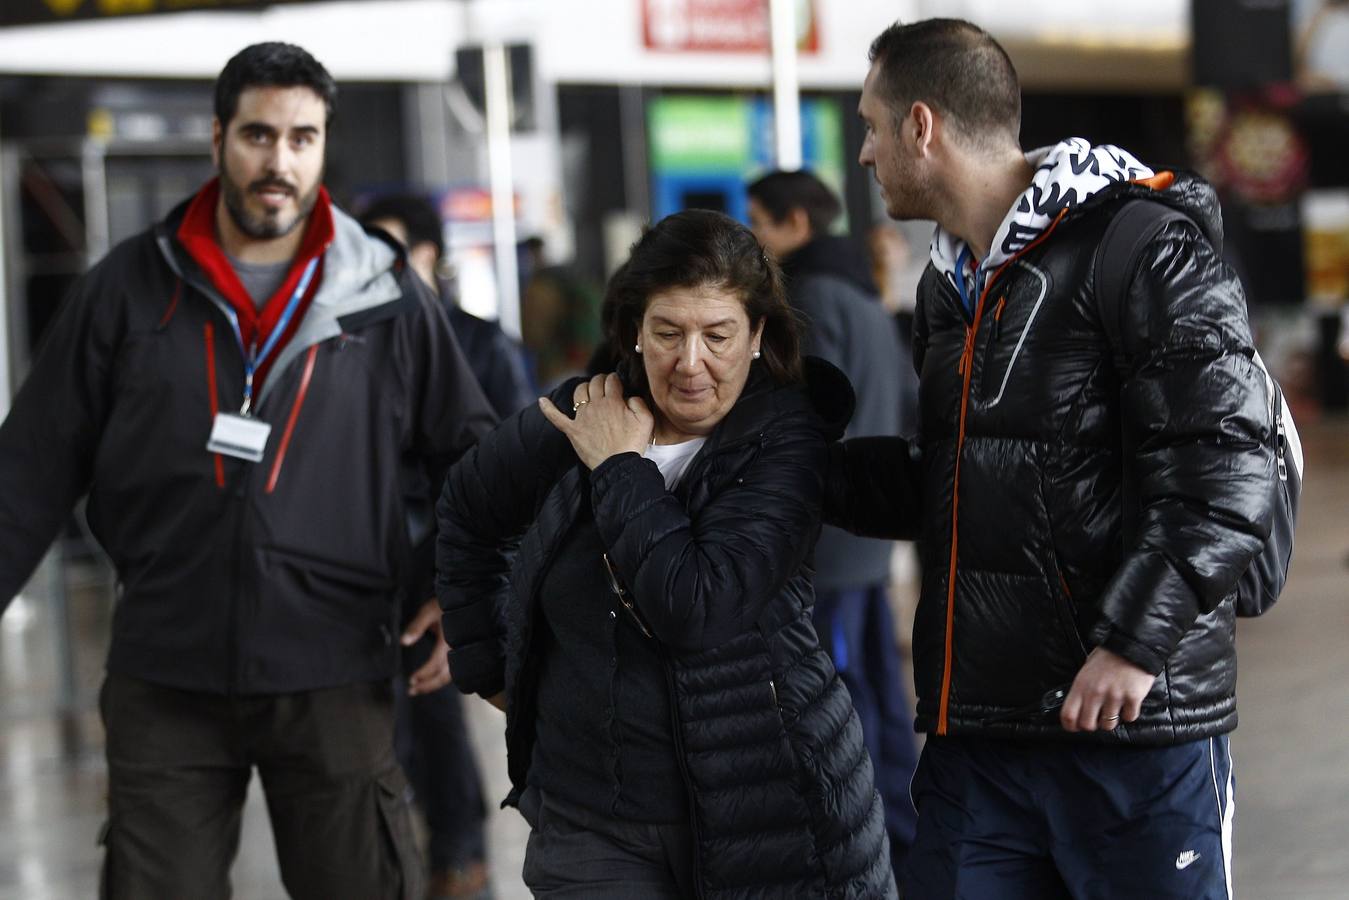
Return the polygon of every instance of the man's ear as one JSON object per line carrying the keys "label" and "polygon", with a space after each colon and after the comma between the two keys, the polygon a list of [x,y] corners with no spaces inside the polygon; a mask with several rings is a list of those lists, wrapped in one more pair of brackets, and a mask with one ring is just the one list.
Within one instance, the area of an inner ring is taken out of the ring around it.
{"label": "man's ear", "polygon": [[940,120],[936,112],[927,104],[921,101],[915,101],[910,108],[908,119],[912,132],[909,136],[913,143],[913,149],[920,155],[925,156],[931,151],[932,145],[938,138],[937,132],[940,126]]}
{"label": "man's ear", "polygon": [[212,135],[211,152],[213,165],[216,169],[220,169],[223,143],[223,128],[218,118],[213,117],[212,122]]}
{"label": "man's ear", "polygon": [[787,214],[783,223],[789,227],[793,239],[803,244],[812,239],[813,235],[809,217],[805,210],[800,207],[793,207]]}
{"label": "man's ear", "polygon": [[424,278],[429,274],[434,278],[434,274],[439,257],[435,244],[429,241],[422,241],[408,248],[408,260],[415,270],[422,274]]}

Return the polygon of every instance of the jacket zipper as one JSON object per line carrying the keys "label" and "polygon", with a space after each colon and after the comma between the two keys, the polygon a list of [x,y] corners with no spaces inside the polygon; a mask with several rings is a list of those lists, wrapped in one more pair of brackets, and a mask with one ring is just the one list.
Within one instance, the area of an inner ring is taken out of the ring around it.
{"label": "jacket zipper", "polygon": [[[693,857],[693,870],[696,895],[700,898],[704,896],[701,883],[696,803],[693,782],[687,767],[678,710],[678,696],[673,671],[673,663],[666,648],[656,639],[634,606],[626,597],[626,593],[606,553],[602,557],[612,592],[631,616],[632,621],[646,638],[650,640],[661,661],[666,680],[675,755],[686,790]],[[777,706],[777,695],[774,683],[770,679],[769,684],[775,707]]]}
{"label": "jacket zipper", "polygon": [[1066,637],[1070,638],[1072,645],[1081,655],[1084,660],[1088,653],[1076,623],[1076,614],[1075,603],[1061,566],[1056,555],[1054,565],[1061,596],[1056,599],[1056,611],[1066,632]]}
{"label": "jacket zipper", "polygon": [[[248,511],[248,499],[251,470],[236,468],[235,477],[229,485],[221,474],[220,484],[225,490],[232,491],[235,508],[235,545],[233,549],[233,560],[229,569],[229,600],[225,617],[225,694],[232,696],[239,694],[239,596],[243,590],[243,571],[244,525]],[[214,372],[214,354],[212,354],[212,372]],[[220,465],[220,456],[216,455],[216,464]]]}
{"label": "jacket zipper", "polygon": [[240,484],[236,491],[236,513],[234,552],[231,576],[232,586],[228,605],[227,628],[227,692],[231,697],[239,693],[238,677],[239,631],[239,609],[242,584],[242,554],[244,543],[244,526],[248,503],[249,472],[240,472],[238,479]]}
{"label": "jacket zipper", "polygon": [[965,342],[958,369],[962,377],[961,398],[952,492],[951,531],[951,545],[948,570],[948,583],[945,623],[944,662],[936,734],[943,736],[949,732],[949,709],[953,663],[953,624],[958,552],[958,518],[960,473],[966,429],[975,344],[986,301],[993,286],[1004,271],[1017,259],[1047,239],[1066,214],[1065,208],[1038,238],[1001,264],[989,277],[978,299],[972,323],[966,326]]}
{"label": "jacket zipper", "polygon": [[270,494],[274,491],[299,414],[308,392],[315,365],[315,360],[319,344],[314,344],[307,350],[305,364],[288,419],[279,445],[277,449],[264,493]]}
{"label": "jacket zipper", "polygon": [[681,729],[681,722],[678,710],[678,700],[673,671],[673,665],[665,648],[657,642],[666,677],[670,706],[672,733],[676,757],[682,778],[685,784],[689,808],[689,822],[693,859],[693,879],[696,898],[705,898],[702,882],[700,844],[694,786],[688,769]]}
{"label": "jacket zipper", "polygon": [[986,344],[984,355],[983,373],[988,373],[992,364],[994,354],[999,344],[1001,332],[1001,321],[1006,305],[1006,294],[1000,297],[993,311],[993,322],[991,338]]}
{"label": "jacket zipper", "polygon": [[[214,340],[214,329],[212,323],[207,322],[204,327],[205,362],[207,379],[209,406],[213,425],[219,410]],[[215,480],[218,490],[225,490],[225,480],[222,457],[216,452],[213,456]]]}
{"label": "jacket zipper", "polygon": [[[227,607],[227,626],[226,691],[228,696],[239,695],[240,612],[243,572],[244,535],[252,487],[253,463],[245,468],[237,471],[232,488],[236,519],[234,531],[233,556],[230,579],[231,585]],[[224,480],[222,472],[220,484],[229,491],[230,487]],[[213,333],[212,325],[208,323],[205,327]],[[213,395],[213,406],[217,403]],[[213,364],[214,356],[212,351],[211,358]]]}
{"label": "jacket zipper", "polygon": [[[236,521],[233,558],[230,568],[231,589],[227,601],[226,639],[227,643],[226,664],[226,694],[232,696],[237,693],[237,671],[236,658],[238,650],[237,619],[237,607],[242,575],[240,555],[242,544],[243,503],[236,503],[235,508]],[[219,412],[214,335],[213,323],[207,322],[204,326],[205,356],[211,417],[213,422]],[[228,490],[221,454],[215,453],[213,457],[215,478],[218,490]],[[240,500],[240,496],[237,492],[228,502]]]}

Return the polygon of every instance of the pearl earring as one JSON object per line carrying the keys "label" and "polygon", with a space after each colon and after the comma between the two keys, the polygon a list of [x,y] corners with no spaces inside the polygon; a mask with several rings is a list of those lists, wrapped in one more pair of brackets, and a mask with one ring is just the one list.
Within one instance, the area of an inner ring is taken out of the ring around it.
{"label": "pearl earring", "polygon": [[639,343],[634,345],[634,349],[636,353],[640,354],[642,352],[640,344]]}
{"label": "pearl earring", "polygon": [[758,349],[752,352],[752,359],[757,360],[761,358],[761,353]]}

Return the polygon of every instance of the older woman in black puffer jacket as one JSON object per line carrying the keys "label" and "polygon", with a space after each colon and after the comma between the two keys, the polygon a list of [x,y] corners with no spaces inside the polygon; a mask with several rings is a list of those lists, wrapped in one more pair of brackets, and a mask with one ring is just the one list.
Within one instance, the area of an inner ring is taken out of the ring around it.
{"label": "older woman in black puffer jacket", "polygon": [[895,893],[881,811],[856,714],[811,624],[813,546],[818,535],[826,442],[841,435],[853,402],[843,375],[818,360],[802,360],[779,272],[746,228],[717,212],[687,211],[662,220],[642,238],[608,288],[609,336],[619,360],[618,373],[569,382],[489,435],[451,470],[439,507],[438,586],[455,683],[505,708],[512,802],[532,824],[523,877],[537,896],[636,897],[893,897]]}

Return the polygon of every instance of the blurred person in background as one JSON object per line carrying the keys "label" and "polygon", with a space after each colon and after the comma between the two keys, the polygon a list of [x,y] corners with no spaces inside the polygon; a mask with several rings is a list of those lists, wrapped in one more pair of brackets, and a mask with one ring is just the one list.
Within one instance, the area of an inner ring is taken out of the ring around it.
{"label": "blurred person in background", "polygon": [[522,339],[533,365],[532,376],[539,388],[547,392],[569,377],[585,372],[588,361],[600,342],[600,298],[594,289],[566,266],[547,264],[544,239],[535,236],[520,243],[521,323]]}
{"label": "blurred person in background", "polygon": [[900,435],[910,437],[915,434],[918,426],[918,379],[913,367],[912,350],[914,315],[917,287],[927,256],[915,253],[909,240],[893,221],[876,222],[867,232],[866,244],[872,272],[883,308],[892,316],[899,338],[904,376],[900,386]]}
{"label": "blurred person in background", "polygon": [[[867,129],[859,162],[873,169],[891,218],[936,220],[938,227],[918,296],[915,349],[922,385],[919,438],[856,438],[835,447],[826,518],[862,534],[921,538],[925,567],[913,641],[918,730],[928,733],[912,788],[919,822],[903,882],[906,897],[1123,897],[1230,898],[1233,786],[1228,734],[1236,725],[1234,587],[1270,534],[1275,467],[1265,374],[1255,358],[1241,285],[1221,259],[1219,207],[1213,189],[1192,175],[1156,172],[1125,151],[1075,138],[1026,154],[1019,145],[1020,87],[1010,59],[992,36],[966,21],[935,19],[887,28],[874,42],[858,111]],[[1119,297],[1096,295],[1093,262],[1111,220],[1133,199],[1181,211],[1142,246]]]}
{"label": "blurred person in background", "polygon": [[[827,360],[844,371],[853,388],[857,404],[845,435],[855,437],[901,434],[901,385],[917,380],[911,362],[879,300],[864,250],[849,238],[830,234],[830,227],[843,211],[839,199],[818,177],[807,171],[774,171],[748,184],[749,218],[753,234],[781,262],[789,303],[804,318],[803,351]],[[814,624],[850,694],[859,717],[885,808],[886,827],[897,872],[913,838],[916,815],[907,790],[918,758],[912,716],[903,674],[904,666],[887,593],[893,542],[853,536],[835,527],[824,527],[816,547]]]}
{"label": "blurred person in background", "polygon": [[895,223],[887,220],[874,223],[867,231],[866,241],[871,270],[883,306],[891,313],[906,312],[911,315],[916,303],[917,283],[926,260],[917,261],[908,239]]}
{"label": "blurred person in background", "polygon": [[426,284],[440,297],[455,336],[483,391],[499,416],[505,418],[535,401],[538,393],[529,377],[522,347],[508,336],[497,323],[482,319],[465,311],[460,304],[451,280],[440,275],[440,267],[445,260],[444,224],[434,205],[424,197],[412,194],[396,194],[375,198],[365,209],[361,217],[362,223],[380,228],[405,246],[409,263]]}
{"label": "blurred person in background", "polygon": [[6,603],[23,584],[84,491],[92,530],[117,569],[118,595],[100,705],[106,730],[109,814],[103,833],[102,896],[227,898],[247,787],[255,767],[262,779],[283,882],[292,897],[422,898],[423,874],[393,743],[393,690],[400,647],[433,632],[436,647],[408,682],[412,695],[436,689],[449,679],[438,606],[431,600],[400,630],[405,593],[424,590],[430,573],[414,571],[402,485],[439,485],[450,464],[496,421],[431,294],[390,248],[333,205],[322,185],[326,140],[336,103],[336,84],[320,63],[298,46],[268,42],[247,47],[229,61],[216,81],[212,152],[218,175],[156,226],[118,245],[74,287],[0,430],[0,597]]}
{"label": "blurred person in background", "polygon": [[[472,747],[460,693],[449,686],[413,697],[398,691],[395,746],[424,813],[429,834],[430,878],[428,898],[474,898],[480,900],[490,897],[485,831],[486,806],[479,767]],[[527,378],[521,349],[497,325],[464,312],[437,271],[444,249],[444,225],[435,207],[421,195],[403,194],[375,198],[366,208],[360,220],[385,232],[405,246],[409,265],[440,296],[457,339],[483,391],[503,419],[534,401],[535,395]],[[408,501],[409,509],[416,509],[411,527],[415,536],[429,527],[432,511],[425,502],[425,493],[418,489]],[[426,639],[404,655],[404,672],[415,671],[428,649]]]}
{"label": "blurred person in background", "polygon": [[718,212],[691,210],[665,218],[642,236],[606,291],[619,373],[572,379],[497,429],[450,471],[439,506],[438,583],[458,689],[486,697],[506,711],[510,796],[532,827],[522,875],[536,896],[602,898],[895,897],[882,811],[859,721],[811,622],[811,555],[818,530],[827,438],[840,435],[852,410],[851,390],[837,369],[818,359],[800,359],[796,326],[775,264],[745,227]]}

